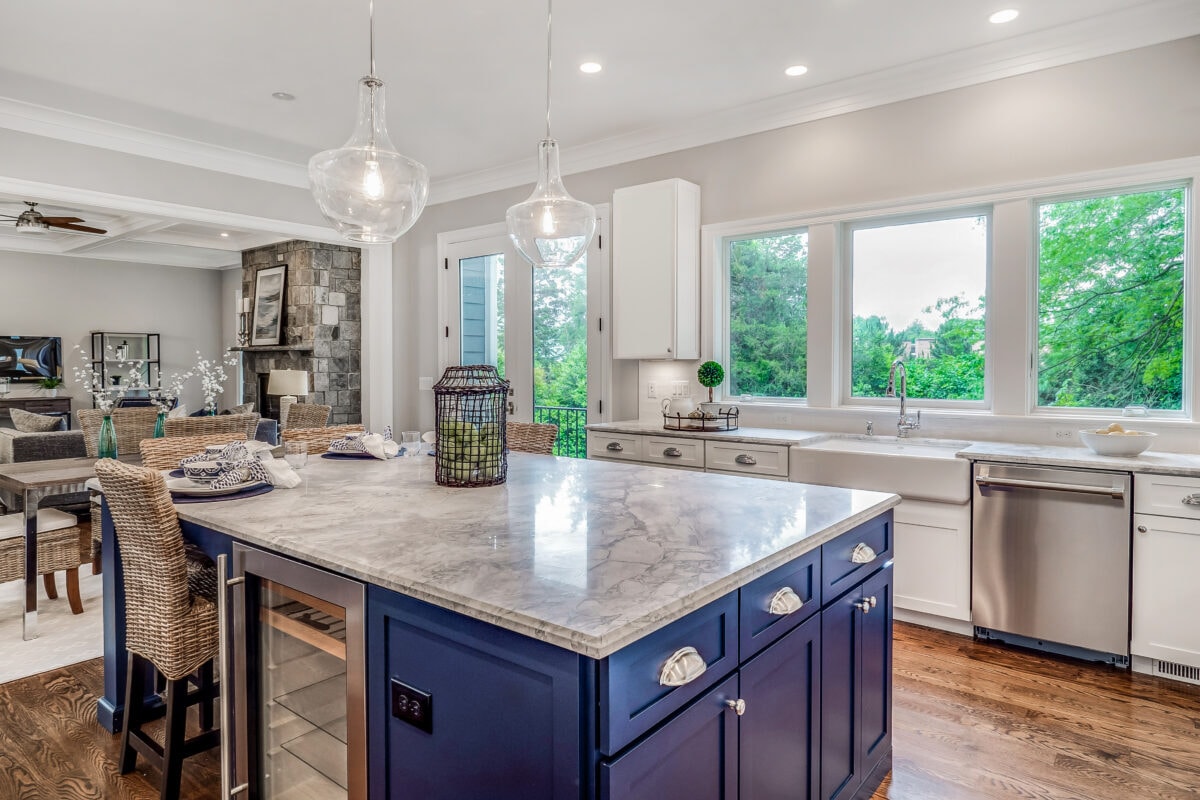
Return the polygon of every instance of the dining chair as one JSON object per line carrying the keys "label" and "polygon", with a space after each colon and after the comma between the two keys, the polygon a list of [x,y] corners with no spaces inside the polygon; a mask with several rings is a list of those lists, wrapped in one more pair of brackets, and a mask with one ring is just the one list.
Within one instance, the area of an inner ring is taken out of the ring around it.
{"label": "dining chair", "polygon": [[143,439],[139,446],[143,466],[150,469],[163,470],[172,470],[179,467],[181,459],[203,452],[207,446],[227,444],[236,441],[246,441],[245,432],[218,433],[203,435]]}
{"label": "dining chair", "polygon": [[[47,597],[57,600],[57,589],[54,583],[54,572],[65,571],[68,601],[73,614],[83,613],[83,607],[80,592],[78,568],[84,561],[80,547],[81,529],[74,515],[55,509],[40,509],[37,514],[37,570],[42,577]],[[22,580],[25,574],[25,525],[24,514],[16,513],[0,517],[0,583]]]}
{"label": "dining chair", "polygon": [[286,422],[286,428],[306,429],[327,427],[332,409],[329,405],[294,403],[288,407]]}
{"label": "dining chair", "polygon": [[[122,775],[133,771],[139,754],[161,772],[160,800],[179,798],[183,758],[219,746],[221,732],[213,728],[215,702],[220,688],[214,681],[214,661],[218,654],[218,620],[216,604],[216,571],[211,561],[198,552],[188,556],[178,518],[163,476],[157,471],[104,458],[96,463],[96,473],[111,513],[124,573],[127,675],[119,770]],[[166,698],[163,706],[152,710],[143,703],[148,689],[146,664],[152,665],[165,680]],[[187,707],[200,704],[200,733],[191,739],[184,738]],[[166,714],[161,746],[143,725]],[[194,676],[198,689],[189,693],[189,676]]]}
{"label": "dining chair", "polygon": [[[153,437],[158,413],[157,407],[143,407],[117,408],[106,413],[111,413],[113,427],[117,442],[117,451],[119,455],[132,455],[138,452],[138,445],[142,439]],[[80,409],[75,412],[80,428],[84,433],[84,441],[88,458],[97,458],[99,454],[99,435],[105,411],[100,409]]]}
{"label": "dining chair", "polygon": [[299,441],[305,441],[308,445],[308,453],[312,455],[321,454],[327,452],[331,441],[352,434],[360,434],[364,432],[363,424],[345,424],[318,428],[287,428],[280,434],[284,443]]}
{"label": "dining chair", "polygon": [[506,434],[507,446],[510,451],[540,454],[553,454],[554,446],[558,432],[558,426],[553,424],[507,421],[506,426]]}
{"label": "dining chair", "polygon": [[246,439],[254,439],[260,417],[258,413],[251,412],[243,414],[227,414],[211,416],[166,418],[164,427],[166,438],[224,433],[244,433]]}

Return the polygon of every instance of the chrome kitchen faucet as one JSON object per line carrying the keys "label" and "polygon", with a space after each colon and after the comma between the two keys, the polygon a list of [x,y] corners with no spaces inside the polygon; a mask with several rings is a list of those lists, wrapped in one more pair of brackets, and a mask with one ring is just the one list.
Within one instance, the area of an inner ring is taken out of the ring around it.
{"label": "chrome kitchen faucet", "polygon": [[920,429],[920,410],[918,410],[915,418],[907,415],[907,375],[902,356],[898,357],[891,363],[885,397],[896,397],[896,374],[899,370],[899,389],[900,411],[897,427],[897,437],[906,437],[909,431]]}

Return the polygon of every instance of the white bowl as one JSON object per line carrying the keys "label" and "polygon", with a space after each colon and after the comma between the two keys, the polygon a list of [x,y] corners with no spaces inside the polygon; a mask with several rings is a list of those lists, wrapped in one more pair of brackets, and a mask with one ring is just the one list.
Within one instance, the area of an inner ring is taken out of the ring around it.
{"label": "white bowl", "polygon": [[1082,442],[1090,449],[1099,455],[1121,457],[1130,457],[1138,455],[1150,447],[1158,434],[1147,432],[1140,432],[1135,434],[1119,433],[1100,434],[1092,430],[1080,430],[1079,435]]}

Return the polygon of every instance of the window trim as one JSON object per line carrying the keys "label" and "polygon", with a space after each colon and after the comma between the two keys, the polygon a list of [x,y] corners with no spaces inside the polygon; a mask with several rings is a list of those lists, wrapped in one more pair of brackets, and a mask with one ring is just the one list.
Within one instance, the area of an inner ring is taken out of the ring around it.
{"label": "window trim", "polygon": [[993,278],[993,204],[969,204],[914,212],[890,214],[845,220],[840,224],[841,252],[840,264],[836,265],[841,288],[840,317],[838,324],[840,339],[838,358],[840,377],[837,396],[838,406],[846,408],[878,408],[891,398],[856,397],[852,395],[853,335],[853,235],[859,230],[983,216],[986,224],[985,247],[985,266],[984,395],[982,400],[912,399],[924,408],[975,411],[991,411],[993,406],[993,379],[994,369],[991,347],[994,323],[990,312]]}
{"label": "window trim", "polygon": [[1029,338],[1027,416],[1054,419],[1077,417],[1110,417],[1121,414],[1123,408],[1042,406],[1038,404],[1040,314],[1039,293],[1040,283],[1041,247],[1039,208],[1046,204],[1174,189],[1183,189],[1185,236],[1183,251],[1183,341],[1181,406],[1179,410],[1150,410],[1144,419],[1183,421],[1200,421],[1192,409],[1197,394],[1194,384],[1196,373],[1193,365],[1200,352],[1200,347],[1188,347],[1195,337],[1197,324],[1193,317],[1200,309],[1196,299],[1197,287],[1194,251],[1196,215],[1193,178],[1099,185],[1061,193],[1039,194],[1029,197],[1029,221],[1032,243],[1029,265],[1030,271],[1027,324]]}
{"label": "window trim", "polygon": [[[714,400],[719,395],[722,401],[733,401],[749,404],[767,404],[806,407],[808,403],[808,390],[809,382],[806,368],[806,395],[802,397],[747,396],[747,400],[742,400],[743,395],[733,395],[730,391],[730,380],[732,375],[730,323],[729,288],[730,272],[730,248],[735,242],[767,238],[774,236],[801,234],[805,235],[807,251],[809,238],[809,227],[804,225],[781,227],[768,227],[762,230],[728,234],[718,238],[720,281],[719,279],[720,301],[718,318],[721,337],[715,343],[714,352],[718,355],[715,359],[725,367],[725,378],[714,393]],[[807,266],[808,258],[806,253],[806,317],[807,313]],[[714,323],[714,333],[718,326]]]}

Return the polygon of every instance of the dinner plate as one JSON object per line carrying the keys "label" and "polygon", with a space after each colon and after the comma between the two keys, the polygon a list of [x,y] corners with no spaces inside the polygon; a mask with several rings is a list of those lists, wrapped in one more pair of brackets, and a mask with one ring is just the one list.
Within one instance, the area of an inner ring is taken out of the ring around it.
{"label": "dinner plate", "polygon": [[173,495],[188,497],[216,497],[239,493],[267,484],[263,481],[257,480],[246,481],[232,486],[220,488],[214,488],[210,486],[200,485],[187,478],[177,478],[167,481],[168,488]]}

